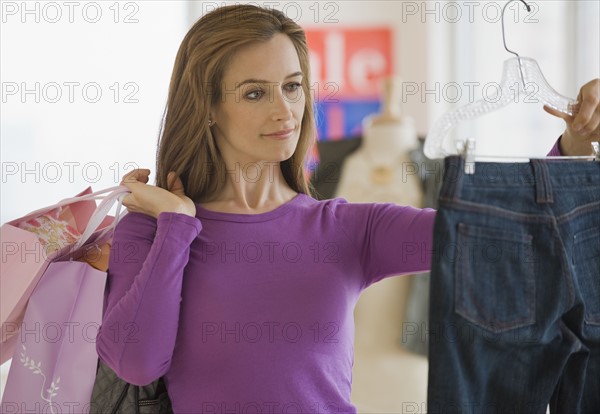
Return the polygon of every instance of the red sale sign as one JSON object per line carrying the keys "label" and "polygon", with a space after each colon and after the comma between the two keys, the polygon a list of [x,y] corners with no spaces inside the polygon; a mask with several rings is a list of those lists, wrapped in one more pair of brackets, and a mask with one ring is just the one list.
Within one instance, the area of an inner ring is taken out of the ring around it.
{"label": "red sale sign", "polygon": [[392,54],[392,30],[387,27],[359,28],[343,28],[337,27],[333,29],[323,28],[306,29],[307,40],[310,52],[312,88],[317,103],[320,139],[339,139],[360,133],[360,126],[364,117],[378,110],[379,106],[379,93],[378,85],[379,79],[394,73]]}
{"label": "red sale sign", "polygon": [[330,95],[328,99],[363,98],[377,98],[377,79],[393,73],[392,44],[392,33],[390,28],[361,28],[341,29],[337,28],[332,30],[320,29],[306,29],[307,40],[310,51],[313,84],[317,93],[317,85],[324,94],[320,93],[317,97],[320,102]]}

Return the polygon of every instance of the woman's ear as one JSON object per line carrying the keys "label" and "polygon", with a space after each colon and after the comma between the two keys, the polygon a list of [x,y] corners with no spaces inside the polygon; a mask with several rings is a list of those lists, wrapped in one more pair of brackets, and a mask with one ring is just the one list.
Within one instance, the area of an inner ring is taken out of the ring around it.
{"label": "woman's ear", "polygon": [[216,123],[216,114],[214,110],[210,110],[212,111],[209,111],[209,126],[214,126]]}

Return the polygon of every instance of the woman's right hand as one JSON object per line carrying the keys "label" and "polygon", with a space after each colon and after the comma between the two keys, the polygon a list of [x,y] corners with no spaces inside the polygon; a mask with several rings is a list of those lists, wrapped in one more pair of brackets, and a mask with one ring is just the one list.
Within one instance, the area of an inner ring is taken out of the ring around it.
{"label": "woman's right hand", "polygon": [[150,169],[135,169],[124,175],[120,185],[126,186],[131,192],[127,196],[123,198],[123,205],[131,212],[140,212],[151,216],[157,219],[161,212],[172,212],[184,214],[195,217],[196,211],[196,207],[193,201],[185,195],[183,184],[178,176],[173,172],[169,172],[167,180],[170,191],[153,185],[147,185],[148,179],[150,173]]}

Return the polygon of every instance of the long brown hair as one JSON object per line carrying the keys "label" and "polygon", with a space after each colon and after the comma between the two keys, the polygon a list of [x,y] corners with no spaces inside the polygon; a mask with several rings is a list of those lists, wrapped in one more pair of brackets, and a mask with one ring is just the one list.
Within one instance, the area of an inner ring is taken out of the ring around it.
{"label": "long brown hair", "polygon": [[256,6],[239,4],[219,8],[203,16],[193,25],[184,38],[177,53],[169,89],[168,98],[161,124],[157,151],[156,186],[167,189],[167,174],[173,170],[181,179],[187,196],[196,202],[209,200],[221,191],[225,183],[226,173],[225,166],[208,125],[210,108],[221,100],[221,86],[227,64],[239,48],[252,43],[268,41],[277,33],[286,34],[291,40],[297,52],[304,77],[302,83],[305,100],[304,114],[297,148],[290,158],[280,163],[283,176],[290,187],[296,192],[310,194],[311,188],[305,172],[305,158],[316,138],[316,130],[312,96],[310,92],[310,67],[305,33],[301,27],[278,10],[261,8]]}

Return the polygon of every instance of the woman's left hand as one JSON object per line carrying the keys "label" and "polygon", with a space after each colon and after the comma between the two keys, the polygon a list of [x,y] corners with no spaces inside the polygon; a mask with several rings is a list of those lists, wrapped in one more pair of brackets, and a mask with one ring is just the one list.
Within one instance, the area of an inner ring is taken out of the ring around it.
{"label": "woman's left hand", "polygon": [[596,141],[600,141],[600,79],[595,79],[582,86],[577,98],[579,111],[572,117],[548,107],[544,106],[545,111],[555,116],[562,118],[566,123],[566,129],[562,136],[559,145],[562,154],[570,156],[577,155],[592,155],[592,149],[591,142]]}

